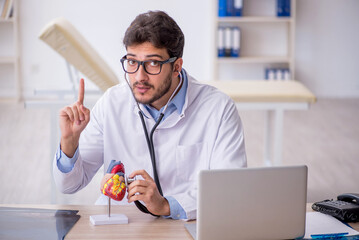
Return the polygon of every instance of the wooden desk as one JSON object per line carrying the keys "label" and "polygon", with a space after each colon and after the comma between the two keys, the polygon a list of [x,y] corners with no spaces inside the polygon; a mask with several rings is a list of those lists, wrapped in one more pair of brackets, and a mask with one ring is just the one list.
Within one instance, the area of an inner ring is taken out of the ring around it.
{"label": "wooden desk", "polygon": [[301,83],[297,81],[213,81],[208,83],[230,96],[236,103],[238,110],[262,110],[266,111],[265,119],[264,154],[264,164],[268,166],[271,165],[282,165],[282,152],[284,111],[291,110],[307,110],[310,104],[314,103],[316,100],[314,94]]}
{"label": "wooden desk", "polygon": [[[111,225],[93,226],[90,222],[89,217],[92,215],[103,214],[107,214],[107,206],[89,205],[85,206],[65,205],[9,205],[1,204],[0,207],[32,208],[78,210],[81,217],[68,234],[65,239],[193,239],[184,226],[187,222],[180,220],[176,220],[159,218],[155,218],[149,215],[141,213],[135,206],[112,206],[112,213],[121,213],[127,215],[129,219],[129,224],[121,225]],[[352,223],[350,224],[355,230],[359,231],[359,223]],[[309,202],[307,205],[307,211],[309,212],[313,211]],[[193,221],[189,223],[196,223]]]}
{"label": "wooden desk", "polygon": [[89,219],[90,215],[107,214],[107,206],[93,205],[78,206],[76,205],[20,205],[16,204],[12,205],[7,205],[1,204],[0,207],[32,208],[78,210],[81,217],[66,236],[65,239],[145,239],[192,239],[192,238],[183,225],[188,222],[181,220],[176,220],[160,218],[156,218],[141,212],[134,206],[125,206],[111,205],[111,211],[114,214],[125,214],[129,219],[129,224],[119,225],[104,225],[96,226],[92,225]]}

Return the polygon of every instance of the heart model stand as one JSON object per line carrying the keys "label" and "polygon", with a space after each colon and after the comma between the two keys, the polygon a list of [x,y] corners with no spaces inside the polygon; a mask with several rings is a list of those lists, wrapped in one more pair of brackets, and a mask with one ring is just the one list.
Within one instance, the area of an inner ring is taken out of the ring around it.
{"label": "heart model stand", "polygon": [[[103,194],[108,196],[108,215],[94,215],[90,216],[90,220],[93,225],[119,224],[128,224],[128,217],[123,214],[111,214],[111,198],[118,201],[121,201],[125,195],[126,189],[130,183],[134,181],[137,178],[129,178],[124,174],[125,172],[124,165],[119,161],[112,160],[109,165],[107,172],[114,174],[104,185],[102,192]],[[124,182],[120,181],[120,176],[124,178]]]}
{"label": "heart model stand", "polygon": [[111,216],[111,199],[112,198],[108,197],[108,214],[100,215],[94,215],[90,216],[90,220],[93,225],[101,225],[120,224],[128,224],[128,218],[126,215],[122,214],[112,214]]}

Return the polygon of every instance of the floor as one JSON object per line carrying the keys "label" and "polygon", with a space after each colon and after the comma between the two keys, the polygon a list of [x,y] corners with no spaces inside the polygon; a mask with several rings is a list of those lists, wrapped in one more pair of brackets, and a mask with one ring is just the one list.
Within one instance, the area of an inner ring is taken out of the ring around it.
{"label": "floor", "polygon": [[[330,198],[335,198],[338,194],[346,192],[359,192],[359,99],[319,99],[317,103],[313,104],[308,111],[290,111],[285,113],[283,143],[283,165],[307,164],[309,170],[308,183],[308,201],[312,202]],[[93,204],[99,195],[99,185],[102,171],[96,175],[90,184],[84,189],[74,195],[64,195],[58,192],[54,186],[51,175],[53,147],[50,142],[50,111],[44,108],[24,108],[24,103],[0,102],[0,156],[0,203],[18,203],[41,204],[55,203],[62,204]],[[249,167],[257,167],[263,165],[264,112],[259,111],[239,111],[244,125],[247,155]]]}

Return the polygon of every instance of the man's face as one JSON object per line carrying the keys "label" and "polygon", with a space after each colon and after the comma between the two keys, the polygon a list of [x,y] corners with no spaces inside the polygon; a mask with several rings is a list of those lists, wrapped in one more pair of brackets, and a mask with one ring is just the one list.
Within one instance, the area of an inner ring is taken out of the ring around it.
{"label": "man's face", "polygon": [[[172,76],[173,72],[172,65],[169,63],[162,65],[162,69],[160,74],[156,75],[151,75],[146,72],[142,66],[139,67],[138,71],[132,74],[128,74],[130,80],[130,84],[134,95],[136,99],[139,103],[146,104],[150,104],[155,108],[159,109],[165,105],[170,96],[173,91]],[[127,47],[127,59],[130,59],[139,61],[152,60],[163,61],[167,60],[169,56],[166,49],[162,48],[161,49],[154,47],[149,41],[144,43]],[[177,85],[173,86],[176,87]]]}

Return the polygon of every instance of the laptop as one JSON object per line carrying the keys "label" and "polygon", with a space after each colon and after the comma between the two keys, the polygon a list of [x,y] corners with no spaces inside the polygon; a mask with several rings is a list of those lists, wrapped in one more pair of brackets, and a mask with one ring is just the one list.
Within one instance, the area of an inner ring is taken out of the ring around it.
{"label": "laptop", "polygon": [[185,225],[187,229],[191,234],[193,238],[199,240],[224,239],[292,239],[304,237],[305,231],[306,205],[307,195],[307,166],[283,166],[281,167],[247,168],[239,169],[207,170],[202,170],[199,174],[197,220],[196,224],[190,223]]}

